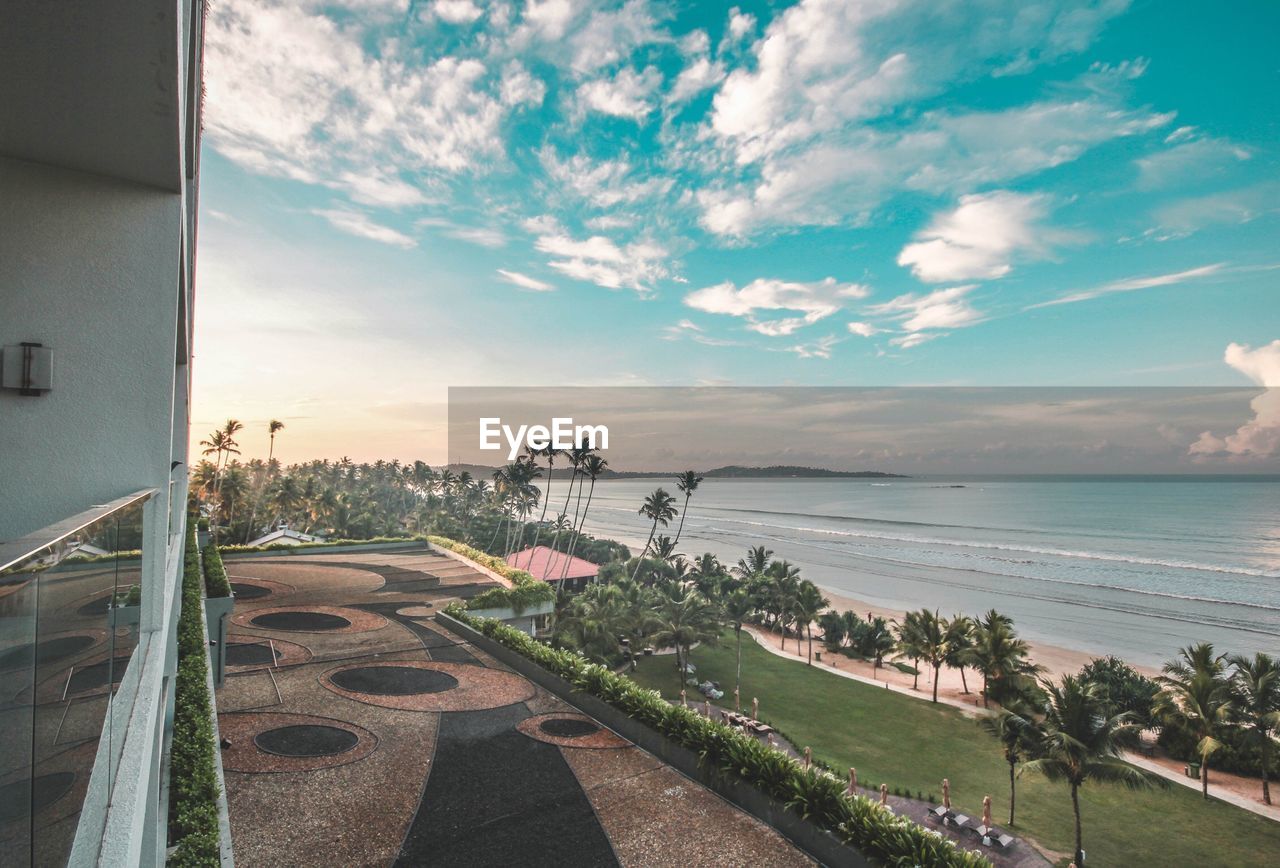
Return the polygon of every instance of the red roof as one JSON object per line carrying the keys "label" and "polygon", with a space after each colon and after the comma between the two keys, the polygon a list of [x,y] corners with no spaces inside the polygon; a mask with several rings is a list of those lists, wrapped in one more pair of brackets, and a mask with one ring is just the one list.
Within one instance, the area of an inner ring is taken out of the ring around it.
{"label": "red roof", "polygon": [[[556,551],[546,546],[536,546],[507,556],[506,561],[510,566],[527,571],[536,578],[546,581],[558,581],[564,579],[594,578],[598,573],[599,567],[594,563]],[[568,571],[563,576],[566,557],[568,561]]]}

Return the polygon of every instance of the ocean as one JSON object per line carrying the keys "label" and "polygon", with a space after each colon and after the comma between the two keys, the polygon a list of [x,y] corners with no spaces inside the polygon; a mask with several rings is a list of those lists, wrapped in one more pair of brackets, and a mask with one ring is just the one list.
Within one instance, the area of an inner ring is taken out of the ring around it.
{"label": "ocean", "polygon": [[[801,568],[803,576],[832,591],[894,609],[935,608],[944,613],[978,614],[992,607],[1011,616],[1023,637],[1097,655],[1114,654],[1140,665],[1158,667],[1184,645],[1209,640],[1224,652],[1280,654],[1280,479],[1157,477],[918,477],[907,479],[706,479],[691,501],[679,550],[692,556],[710,550],[729,566],[760,543]],[[598,481],[586,527],[589,533],[620,540],[639,550],[648,535],[648,523],[636,513],[645,495],[660,485],[679,498],[673,479]],[[563,505],[564,483],[558,479],[551,490],[552,510]],[[659,532],[675,536],[676,522]]]}

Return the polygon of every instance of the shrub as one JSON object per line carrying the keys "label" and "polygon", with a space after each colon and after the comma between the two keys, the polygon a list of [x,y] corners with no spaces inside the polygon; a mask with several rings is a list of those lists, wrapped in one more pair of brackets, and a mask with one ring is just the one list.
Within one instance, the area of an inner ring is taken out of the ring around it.
{"label": "shrub", "polygon": [[494,572],[512,582],[514,587],[510,589],[501,587],[490,589],[472,598],[466,606],[470,609],[497,608],[511,608],[517,616],[528,608],[555,600],[555,589],[548,583],[535,578],[527,572],[513,568],[504,559],[486,553],[467,545],[445,537],[432,535],[425,538],[432,544],[454,552]]}
{"label": "shrub", "polygon": [[909,820],[884,811],[872,799],[846,794],[844,779],[817,765],[808,769],[793,758],[723,724],[704,717],[694,710],[666,702],[656,691],[649,690],[574,651],[552,648],[499,621],[471,616],[456,603],[445,609],[446,613],[633,718],[699,755],[702,763],[723,774],[739,778],[845,841],[873,860],[888,865],[927,865],[945,868],[977,868],[991,865],[980,852],[963,850],[944,837]]}
{"label": "shrub", "polygon": [[1156,682],[1142,675],[1122,660],[1113,656],[1091,660],[1082,670],[1080,676],[1083,681],[1098,684],[1103,692],[1106,712],[1110,717],[1123,712],[1131,712],[1144,724],[1151,720],[1154,701],[1160,689]]}
{"label": "shrub", "polygon": [[349,539],[345,538],[318,542],[305,542],[294,545],[283,543],[273,543],[259,546],[241,545],[220,545],[220,552],[231,554],[277,552],[341,546],[364,545],[421,541],[426,538],[422,536],[402,536],[400,537],[377,537],[366,539]]}
{"label": "shrub", "polygon": [[184,557],[180,615],[177,627],[178,663],[175,690],[174,724],[170,763],[170,797],[169,841],[177,847],[167,861],[170,866],[216,866],[220,864],[220,849],[217,799],[219,795],[216,770],[213,715],[207,684],[208,662],[201,611],[201,571],[193,527],[189,527]]}
{"label": "shrub", "polygon": [[203,557],[204,581],[207,598],[223,598],[231,596],[231,587],[217,545],[211,543],[205,547]]}

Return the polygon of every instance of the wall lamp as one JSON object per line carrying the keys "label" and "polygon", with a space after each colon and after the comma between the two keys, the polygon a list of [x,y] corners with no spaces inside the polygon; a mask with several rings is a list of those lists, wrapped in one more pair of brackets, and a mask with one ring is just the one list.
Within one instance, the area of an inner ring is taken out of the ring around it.
{"label": "wall lamp", "polygon": [[13,346],[4,346],[0,360],[0,388],[16,390],[21,396],[40,396],[52,389],[52,350],[40,343],[32,342],[24,342]]}

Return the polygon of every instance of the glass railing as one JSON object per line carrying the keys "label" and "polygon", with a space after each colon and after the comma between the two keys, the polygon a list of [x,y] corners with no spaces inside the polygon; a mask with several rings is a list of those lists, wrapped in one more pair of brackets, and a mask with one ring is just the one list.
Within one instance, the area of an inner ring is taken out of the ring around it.
{"label": "glass railing", "polygon": [[[104,504],[17,541],[0,545],[0,864],[63,865],[68,859],[81,813],[91,809],[104,814],[109,803],[122,734],[112,734],[110,707],[136,647],[141,620],[144,505],[155,491],[144,491]],[[102,743],[107,775],[90,788],[90,779]]]}

